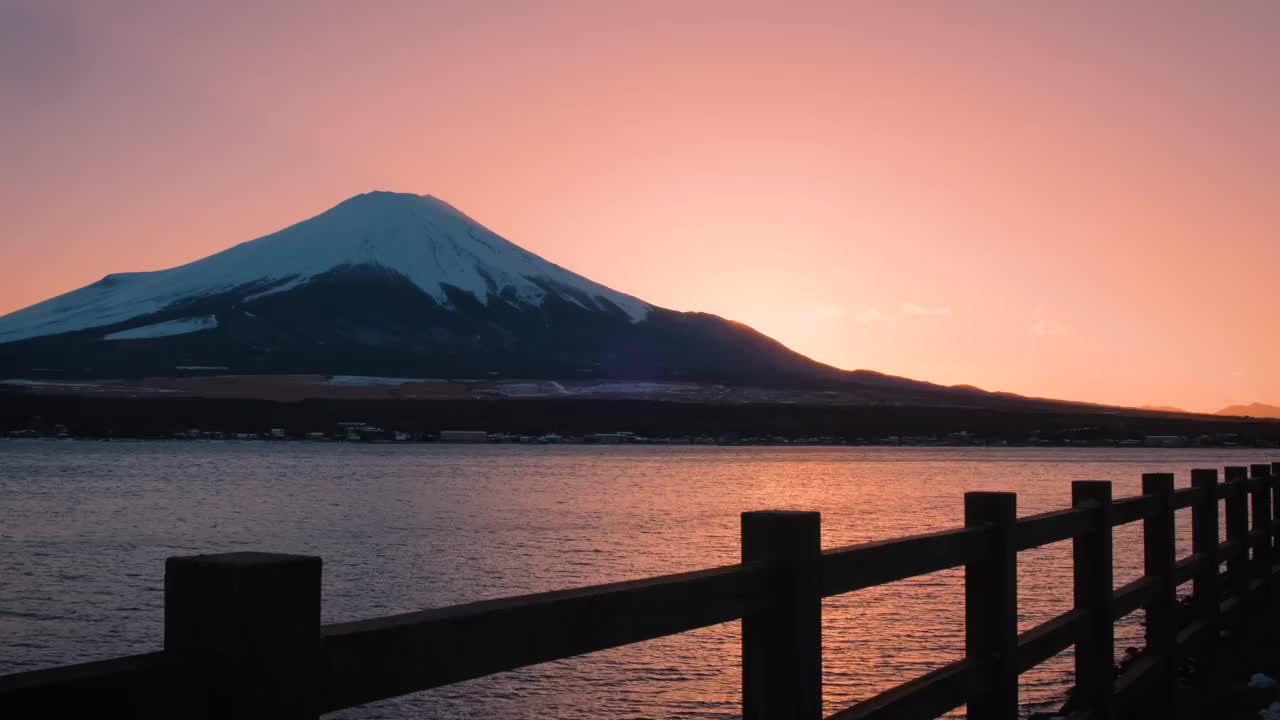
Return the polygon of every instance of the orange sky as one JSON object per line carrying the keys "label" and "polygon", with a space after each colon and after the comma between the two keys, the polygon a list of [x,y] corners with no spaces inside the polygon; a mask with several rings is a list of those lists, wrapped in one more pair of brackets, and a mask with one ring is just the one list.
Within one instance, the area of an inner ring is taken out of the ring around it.
{"label": "orange sky", "polygon": [[669,308],[706,310],[745,322],[820,360],[935,381],[1118,404],[1173,404],[1200,411],[1253,400],[1280,404],[1280,94],[1280,4],[1271,0],[1038,3],[956,2],[361,2],[339,10],[278,3],[0,1],[0,314],[74,288],[113,272],[163,268],[195,259],[315,214],[350,195],[376,188],[438,195],[522,246],[600,282]]}

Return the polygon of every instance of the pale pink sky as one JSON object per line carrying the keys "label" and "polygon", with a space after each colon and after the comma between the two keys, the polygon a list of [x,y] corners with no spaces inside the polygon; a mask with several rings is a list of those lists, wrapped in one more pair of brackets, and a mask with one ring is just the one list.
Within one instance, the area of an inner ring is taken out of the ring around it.
{"label": "pale pink sky", "polygon": [[605,284],[673,309],[708,311],[748,323],[820,361],[942,382],[1117,404],[1171,404],[1202,411],[1251,400],[1280,403],[1280,94],[1280,3],[1271,0],[1107,2],[523,2],[380,2],[340,3],[0,0],[0,314],[78,287],[109,273],[171,267],[294,223],[360,191],[385,189],[438,195],[522,246]]}

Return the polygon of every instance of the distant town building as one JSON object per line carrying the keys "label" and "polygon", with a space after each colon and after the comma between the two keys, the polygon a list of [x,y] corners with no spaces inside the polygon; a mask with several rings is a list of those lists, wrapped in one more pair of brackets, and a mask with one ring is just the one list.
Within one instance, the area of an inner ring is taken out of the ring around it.
{"label": "distant town building", "polygon": [[636,435],[632,432],[620,432],[610,433],[597,433],[593,435],[586,436],[583,440],[605,444],[631,443],[636,441]]}
{"label": "distant town building", "polygon": [[439,435],[440,442],[475,443],[482,443],[488,441],[488,433],[485,431],[469,430],[442,430]]}
{"label": "distant town building", "polygon": [[363,421],[343,421],[337,423],[337,431],[332,437],[337,440],[356,441],[369,441],[385,439],[387,433],[383,428],[369,424]]}

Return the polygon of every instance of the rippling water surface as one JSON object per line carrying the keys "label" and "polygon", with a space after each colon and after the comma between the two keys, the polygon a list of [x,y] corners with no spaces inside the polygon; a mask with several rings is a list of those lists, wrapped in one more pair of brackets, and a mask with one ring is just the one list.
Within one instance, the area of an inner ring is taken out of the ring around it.
{"label": "rippling water surface", "polygon": [[[1189,469],[1272,460],[1252,451],[1171,450],[876,448],[789,448],[365,445],[356,444],[0,441],[0,673],[156,650],[161,643],[163,562],[167,556],[250,549],[324,557],[324,622],[337,622],[489,598],[692,570],[738,561],[738,513],[756,508],[821,510],[824,548],[962,525],[962,494],[969,489],[1018,491],[1019,516],[1067,506],[1071,479],[1113,479],[1117,496],[1137,494],[1142,472],[1177,472],[1179,487],[1189,483]],[[342,718],[567,718],[734,717],[740,709],[739,626],[730,624],[500,675],[342,712]],[[828,713],[961,657],[963,598],[958,569],[830,599],[824,605],[825,704]],[[1070,543],[1060,543],[1019,555],[1020,627],[1024,630],[1070,608]],[[1068,684],[1069,652],[1022,676],[1022,700],[1029,710],[1056,706]],[[1135,524],[1116,530],[1117,586],[1141,575],[1140,529]],[[1130,616],[1118,630],[1118,645],[1138,644],[1139,616]],[[1189,553],[1189,513],[1179,513],[1179,556]]]}

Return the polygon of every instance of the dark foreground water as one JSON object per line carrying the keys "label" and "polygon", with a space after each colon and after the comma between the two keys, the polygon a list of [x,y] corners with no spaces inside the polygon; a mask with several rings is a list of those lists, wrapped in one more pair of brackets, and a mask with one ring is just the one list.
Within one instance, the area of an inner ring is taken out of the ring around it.
{"label": "dark foreground water", "polygon": [[[154,650],[161,645],[163,560],[170,555],[253,549],[324,557],[324,622],[344,621],[475,600],[691,570],[738,561],[738,513],[751,509],[821,510],[824,548],[962,525],[962,494],[969,489],[1018,491],[1020,516],[1068,505],[1072,479],[1113,479],[1117,496],[1138,493],[1142,472],[1173,471],[1184,486],[1191,468],[1270,461],[1275,452],[1188,450],[462,446],[203,442],[0,441],[0,674]],[[509,673],[339,713],[343,718],[570,718],[733,717],[740,711],[739,626],[731,624]],[[824,607],[825,695],[827,714],[962,656],[962,571],[954,570],[830,599]],[[1023,630],[1070,608],[1069,542],[1019,555],[1021,625]],[[1028,710],[1056,706],[1068,684],[1069,652],[1022,676],[1022,699]],[[1135,524],[1116,530],[1117,586],[1141,575],[1140,529]],[[1138,614],[1119,628],[1119,643],[1138,644]],[[1189,553],[1189,513],[1179,513],[1179,556]]]}

